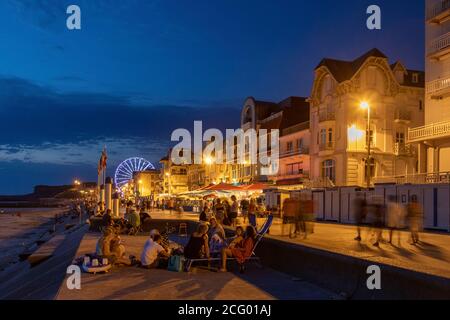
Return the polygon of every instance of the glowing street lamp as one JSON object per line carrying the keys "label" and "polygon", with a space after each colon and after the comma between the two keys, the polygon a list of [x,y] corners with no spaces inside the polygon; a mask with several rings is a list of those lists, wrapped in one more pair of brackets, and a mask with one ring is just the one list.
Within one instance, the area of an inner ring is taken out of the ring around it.
{"label": "glowing street lamp", "polygon": [[370,104],[366,101],[362,101],[360,104],[360,108],[364,110],[367,110],[367,126],[366,130],[367,148],[366,170],[366,174],[367,188],[370,188],[371,184],[371,154],[371,140],[370,123],[370,119],[371,109]]}

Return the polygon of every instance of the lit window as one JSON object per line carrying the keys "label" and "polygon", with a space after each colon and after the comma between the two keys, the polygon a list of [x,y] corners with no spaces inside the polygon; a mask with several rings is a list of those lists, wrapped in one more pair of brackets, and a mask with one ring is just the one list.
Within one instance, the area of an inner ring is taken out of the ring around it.
{"label": "lit window", "polygon": [[330,159],[322,162],[322,177],[330,179],[333,182],[335,182],[335,161]]}

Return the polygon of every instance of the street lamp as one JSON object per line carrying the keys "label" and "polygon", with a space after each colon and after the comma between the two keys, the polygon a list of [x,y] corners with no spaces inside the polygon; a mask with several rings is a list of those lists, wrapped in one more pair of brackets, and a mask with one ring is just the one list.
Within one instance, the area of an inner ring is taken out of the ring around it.
{"label": "street lamp", "polygon": [[366,101],[362,101],[360,104],[360,108],[364,110],[367,110],[367,122],[366,129],[367,149],[366,170],[366,174],[367,188],[369,189],[371,185],[371,141],[370,122],[371,108],[369,103]]}

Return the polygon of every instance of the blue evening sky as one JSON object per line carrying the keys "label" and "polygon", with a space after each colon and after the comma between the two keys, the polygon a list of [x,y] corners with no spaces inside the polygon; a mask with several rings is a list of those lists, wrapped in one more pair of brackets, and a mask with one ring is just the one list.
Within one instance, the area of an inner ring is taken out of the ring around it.
{"label": "blue evening sky", "polygon": [[[424,0],[381,0],[377,1],[355,0],[196,0],[192,1],[172,0],[6,0],[0,2],[0,184],[0,194],[30,193],[34,184],[69,184],[74,178],[95,181],[97,160],[103,145],[107,145],[110,156],[109,174],[117,163],[129,156],[142,156],[156,164],[170,144],[170,132],[179,127],[192,128],[194,120],[204,120],[206,127],[237,127],[239,120],[239,109],[247,96],[276,101],[293,95],[308,96],[311,88],[314,68],[323,57],[352,59],[377,46],[392,60],[400,60],[410,68],[424,69]],[[66,7],[71,4],[80,5],[82,12],[82,31],[69,31],[66,27]],[[366,8],[373,3],[382,8],[382,31],[369,31],[366,27]]]}

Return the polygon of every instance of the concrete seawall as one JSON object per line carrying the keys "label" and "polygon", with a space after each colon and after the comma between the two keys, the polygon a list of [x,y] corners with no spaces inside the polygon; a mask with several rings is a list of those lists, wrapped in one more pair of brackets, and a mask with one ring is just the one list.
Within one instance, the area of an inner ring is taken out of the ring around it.
{"label": "concrete seawall", "polygon": [[[319,249],[299,244],[291,243],[266,236],[257,248],[256,253],[261,258],[263,265],[305,281],[313,283],[342,295],[345,299],[372,299],[376,300],[385,299],[450,299],[450,279],[409,270],[396,266],[380,263],[329,251]],[[174,233],[178,233],[180,223],[186,223],[189,235],[196,229],[198,222],[190,220],[153,219],[144,228],[146,233],[154,228],[164,231],[168,225]],[[368,290],[366,283],[368,278],[367,269],[369,265],[378,265],[381,270],[381,290]],[[232,235],[233,229],[226,228],[227,235]],[[96,229],[92,224],[91,228]]]}
{"label": "concrete seawall", "polygon": [[[263,265],[313,283],[343,295],[346,299],[450,299],[450,279],[412,271],[384,264],[377,264],[370,261],[295,244],[291,244],[275,239],[265,238],[255,252],[261,257]],[[369,276],[366,272],[369,265],[378,265],[381,269],[381,290],[368,290],[366,282]]]}

